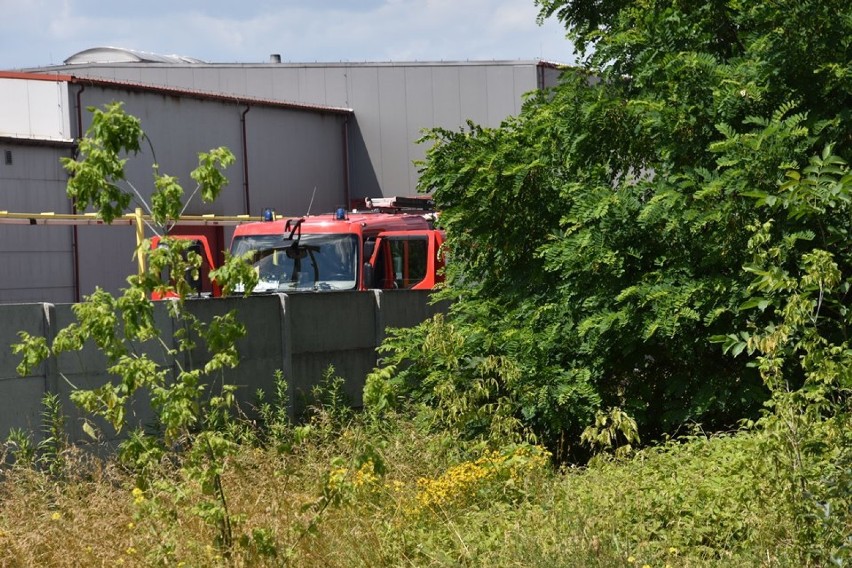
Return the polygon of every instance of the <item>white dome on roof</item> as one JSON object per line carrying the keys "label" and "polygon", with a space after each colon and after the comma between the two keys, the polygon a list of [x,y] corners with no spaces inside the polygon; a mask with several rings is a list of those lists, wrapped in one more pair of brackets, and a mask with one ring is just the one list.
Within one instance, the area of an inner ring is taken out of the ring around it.
{"label": "white dome on roof", "polygon": [[106,46],[86,49],[72,55],[63,62],[67,64],[115,63],[168,63],[173,64],[178,63],[206,63],[202,60],[178,55],[163,55],[147,52],[124,48]]}

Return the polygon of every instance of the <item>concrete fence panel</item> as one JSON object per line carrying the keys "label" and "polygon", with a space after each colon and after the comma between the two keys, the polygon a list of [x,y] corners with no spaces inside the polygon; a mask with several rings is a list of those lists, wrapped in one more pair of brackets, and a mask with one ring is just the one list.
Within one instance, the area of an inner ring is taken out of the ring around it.
{"label": "concrete fence panel", "polygon": [[51,321],[54,317],[54,306],[50,304],[20,304],[3,306],[0,316],[0,376],[0,433],[4,440],[11,428],[31,431],[36,442],[42,438],[42,399],[51,386],[52,368],[52,360],[44,362],[24,376],[20,376],[16,369],[22,358],[12,353],[12,345],[20,341],[19,332],[23,331],[35,336],[47,337],[51,341]]}
{"label": "concrete fence panel", "polygon": [[359,292],[333,292],[320,294],[296,294],[288,296],[285,306],[289,337],[290,357],[292,364],[291,376],[284,377],[290,382],[292,400],[297,416],[304,408],[304,404],[310,400],[311,389],[321,382],[323,376],[330,366],[334,367],[334,374],[344,379],[345,393],[353,406],[359,407],[362,403],[362,393],[365,379],[376,363],[378,309],[374,294]]}
{"label": "concrete fence panel", "polygon": [[[446,306],[430,304],[428,292],[376,292],[372,293],[354,292],[334,292],[315,294],[274,295],[186,301],[186,310],[206,324],[234,309],[238,321],[246,327],[246,335],[236,342],[240,361],[238,368],[226,370],[213,379],[237,385],[237,398],[242,408],[251,414],[258,390],[271,394],[276,371],[281,371],[289,387],[291,417],[298,417],[310,400],[310,393],[332,365],[335,375],[343,378],[345,393],[353,406],[361,406],[365,378],[377,363],[376,347],[381,343],[387,327],[406,327],[417,324]],[[67,431],[72,442],[86,440],[82,426],[85,419],[93,421],[110,441],[116,439],[113,429],[102,421],[85,416],[69,399],[73,389],[92,389],[116,378],[108,372],[110,363],[90,340],[80,352],[63,353],[49,359],[25,377],[18,377],[16,367],[22,358],[12,354],[11,345],[19,341],[18,332],[22,331],[52,339],[58,331],[76,320],[71,304],[21,304],[0,306],[0,442],[4,441],[13,427],[31,431],[37,441],[41,435],[42,399],[48,391],[59,395],[67,421]],[[176,322],[171,319],[165,301],[155,307],[155,320],[160,333],[158,338],[131,347],[133,354],[145,353],[160,365],[175,368],[197,368],[211,359],[206,346],[200,344],[177,360],[167,351],[176,344]],[[154,417],[146,393],[141,393],[128,410],[137,426],[152,425]]]}

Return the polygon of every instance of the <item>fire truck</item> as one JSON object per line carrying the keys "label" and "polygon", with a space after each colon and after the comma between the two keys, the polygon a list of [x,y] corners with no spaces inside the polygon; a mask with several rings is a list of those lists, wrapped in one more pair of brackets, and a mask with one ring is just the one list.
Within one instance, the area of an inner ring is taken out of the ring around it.
{"label": "fire truck", "polygon": [[[433,226],[436,215],[430,199],[397,197],[364,200],[361,206],[348,210],[340,208],[331,213],[288,218],[280,217],[272,210],[265,209],[260,221],[241,223],[235,227],[230,249],[231,256],[241,256],[252,265],[258,275],[258,283],[252,293],[282,293],[382,289],[430,289],[443,280],[444,254],[442,248],[444,233]],[[179,234],[174,237],[193,241],[193,248],[203,259],[200,281],[193,283],[200,294],[216,297],[222,294],[218,285],[206,275],[217,265],[213,251],[205,235],[195,234]],[[159,246],[159,239],[154,238],[151,246]]]}
{"label": "fire truck", "polygon": [[364,201],[365,208],[348,210],[341,208],[332,213],[282,219],[269,210],[264,211],[263,221],[238,225],[235,229],[230,250],[231,255],[246,257],[258,273],[259,281],[254,293],[388,289],[430,289],[443,279],[444,256],[441,247],[444,240],[443,232],[434,228],[435,213],[431,208],[431,201],[419,198],[384,198]]}
{"label": "fire truck", "polygon": [[[284,218],[267,208],[260,217],[187,216],[178,220],[169,237],[192,241],[191,249],[202,257],[202,264],[198,279],[191,282],[199,296],[221,297],[221,288],[208,274],[219,265],[221,247],[211,240],[209,229],[226,226],[235,226],[230,251],[231,255],[244,257],[256,270],[259,280],[252,293],[299,292],[319,292],[345,290],[394,289],[431,289],[442,280],[445,255],[442,249],[444,233],[433,226],[437,213],[430,198],[369,198],[349,210],[340,208],[331,213]],[[28,224],[103,225],[103,221],[90,214],[15,213],[0,210],[0,223]],[[138,243],[142,241],[144,223],[151,221],[138,210],[114,220],[112,225],[135,225]],[[160,236],[151,239],[151,247],[165,246]],[[145,269],[140,256],[140,273]]]}

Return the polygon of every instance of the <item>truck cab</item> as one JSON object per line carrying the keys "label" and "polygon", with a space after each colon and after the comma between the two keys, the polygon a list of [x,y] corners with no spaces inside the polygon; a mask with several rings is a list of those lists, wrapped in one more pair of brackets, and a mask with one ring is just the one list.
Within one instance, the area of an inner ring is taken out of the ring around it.
{"label": "truck cab", "polygon": [[258,273],[259,281],[253,292],[294,292],[383,289],[430,289],[443,279],[442,271],[444,260],[441,246],[444,240],[444,234],[433,227],[434,214],[403,211],[395,206],[348,211],[342,208],[333,213],[277,220],[273,214],[265,221],[242,224],[235,228],[230,251],[233,256],[244,255]]}

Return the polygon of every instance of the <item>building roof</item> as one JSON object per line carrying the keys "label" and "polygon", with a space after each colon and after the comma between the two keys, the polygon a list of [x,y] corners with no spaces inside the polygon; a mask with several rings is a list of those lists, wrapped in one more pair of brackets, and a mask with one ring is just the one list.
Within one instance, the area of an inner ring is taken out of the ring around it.
{"label": "building roof", "polygon": [[354,111],[350,108],[304,103],[299,103],[242,96],[227,95],[219,93],[122,81],[92,77],[78,77],[67,74],[62,74],[0,71],[0,79],[17,79],[47,81],[66,82],[70,84],[98,86],[107,88],[120,89],[135,92],[147,92],[167,95],[251,106],[258,106],[280,108],[330,114],[352,115]]}
{"label": "building roof", "polygon": [[64,60],[65,65],[101,63],[157,63],[180,64],[189,64],[206,63],[202,60],[180,55],[164,55],[148,52],[125,48],[105,46],[86,49],[76,53]]}

